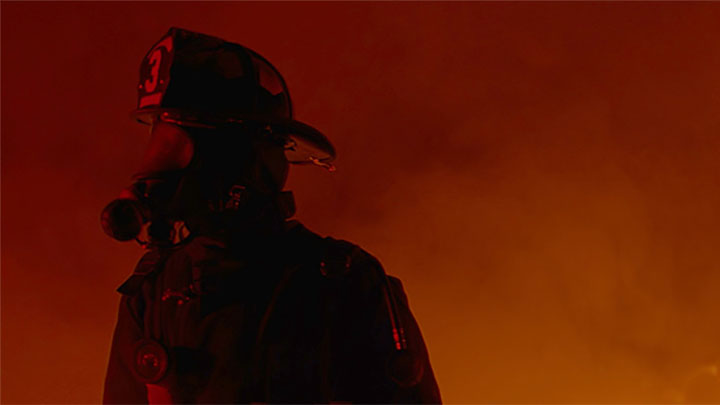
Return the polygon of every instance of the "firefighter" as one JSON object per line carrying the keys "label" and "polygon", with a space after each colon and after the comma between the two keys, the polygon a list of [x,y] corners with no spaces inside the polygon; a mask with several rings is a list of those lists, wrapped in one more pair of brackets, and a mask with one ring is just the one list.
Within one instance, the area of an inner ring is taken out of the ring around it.
{"label": "firefighter", "polygon": [[268,61],[247,47],[174,27],[149,50],[141,65],[136,120],[150,126],[150,142],[132,184],[104,209],[100,218],[105,232],[121,241],[137,240],[147,251],[130,277],[118,289],[121,299],[104,388],[104,403],[439,403],[441,399],[423,339],[399,280],[386,275],[377,259],[352,243],[315,234],[294,219],[293,193],[283,190],[290,164],[316,165],[331,170],[335,151],[328,139],[316,129],[293,119],[291,100],[284,79]]}

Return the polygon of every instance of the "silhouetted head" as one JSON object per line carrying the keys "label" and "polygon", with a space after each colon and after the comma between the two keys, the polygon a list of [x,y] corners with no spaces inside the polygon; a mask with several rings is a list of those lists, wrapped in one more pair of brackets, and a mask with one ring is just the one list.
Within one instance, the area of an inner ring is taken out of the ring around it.
{"label": "silhouetted head", "polygon": [[248,48],[214,37],[172,27],[147,53],[141,65],[137,108],[133,114],[137,121],[151,126],[151,139],[140,168],[134,177],[135,182],[103,211],[102,221],[105,232],[119,240],[137,239],[138,229],[151,221],[154,238],[160,240],[173,236],[172,223],[183,222],[192,230],[212,229],[229,224],[241,224],[249,230],[292,215],[294,211],[291,194],[282,191],[287,178],[289,163],[313,164],[330,169],[336,152],[329,140],[316,129],[294,119],[289,91],[280,73],[264,58]]}

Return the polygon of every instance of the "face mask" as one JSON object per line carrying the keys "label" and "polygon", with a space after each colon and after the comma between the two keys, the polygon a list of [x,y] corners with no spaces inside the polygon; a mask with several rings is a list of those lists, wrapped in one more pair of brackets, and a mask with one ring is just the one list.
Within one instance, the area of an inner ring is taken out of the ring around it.
{"label": "face mask", "polygon": [[[180,224],[184,225],[186,231],[206,231],[225,226],[249,229],[261,228],[276,217],[289,218],[294,214],[294,204],[291,192],[280,192],[287,176],[288,163],[285,157],[283,146],[272,142],[254,143],[240,136],[251,136],[250,133],[223,134],[215,131],[192,132],[176,125],[160,121],[153,125],[151,141],[138,172],[134,177],[135,183],[126,189],[102,211],[101,220],[104,231],[110,236],[121,241],[135,240],[144,245],[151,243],[159,244],[182,239]],[[203,139],[202,143],[196,145],[192,139]],[[196,153],[206,158],[193,158]]]}
{"label": "face mask", "polygon": [[183,171],[189,164],[193,157],[194,149],[192,141],[187,133],[178,126],[162,122],[152,125],[150,143],[144,156],[139,171],[133,177],[134,183],[122,191],[118,197],[107,205],[101,215],[101,223],[106,234],[120,241],[137,240],[146,225],[150,241],[160,241],[172,238],[173,223],[175,219],[170,206],[179,184]]}

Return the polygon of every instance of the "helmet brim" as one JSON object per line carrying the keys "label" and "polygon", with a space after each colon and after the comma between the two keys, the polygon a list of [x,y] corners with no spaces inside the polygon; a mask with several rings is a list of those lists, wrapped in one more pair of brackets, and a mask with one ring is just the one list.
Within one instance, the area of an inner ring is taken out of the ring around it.
{"label": "helmet brim", "polygon": [[293,119],[274,117],[265,117],[261,115],[239,115],[231,117],[223,117],[205,113],[197,113],[174,109],[164,108],[144,108],[136,110],[131,113],[132,118],[143,124],[150,125],[157,119],[183,126],[213,128],[246,122],[267,125],[273,134],[284,139],[286,143],[285,153],[289,162],[295,164],[312,164],[329,167],[329,163],[335,159],[336,155],[335,149],[327,137],[314,127]]}

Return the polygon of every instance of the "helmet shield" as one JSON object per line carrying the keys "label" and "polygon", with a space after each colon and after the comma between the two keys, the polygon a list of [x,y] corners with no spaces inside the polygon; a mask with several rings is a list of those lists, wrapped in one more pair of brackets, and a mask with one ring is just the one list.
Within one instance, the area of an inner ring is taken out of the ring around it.
{"label": "helmet shield", "polygon": [[194,152],[194,146],[189,134],[178,126],[160,121],[158,121],[153,124],[151,131],[151,138],[142,159],[139,170],[133,177],[136,179],[154,177],[159,174],[179,170],[186,168],[192,159]]}

